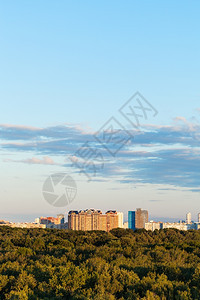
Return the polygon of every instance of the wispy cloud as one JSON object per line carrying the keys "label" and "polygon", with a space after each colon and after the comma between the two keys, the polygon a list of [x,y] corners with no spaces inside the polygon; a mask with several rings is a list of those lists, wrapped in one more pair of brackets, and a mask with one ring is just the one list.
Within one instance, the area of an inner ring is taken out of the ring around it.
{"label": "wispy cloud", "polygon": [[[49,157],[54,156],[61,156],[65,158],[73,157],[77,157],[77,151],[87,140],[93,148],[101,152],[104,158],[104,168],[98,169],[98,176],[104,178],[108,178],[112,177],[121,182],[135,182],[146,183],[169,184],[174,186],[189,187],[198,192],[200,172],[200,125],[195,121],[193,123],[178,115],[173,121],[172,125],[146,125],[141,132],[137,131],[131,131],[134,138],[119,151],[114,159],[107,150],[99,143],[94,139],[92,131],[85,131],[79,126],[71,126],[67,125],[44,128],[39,128],[24,126],[4,125],[0,125],[0,133],[1,149],[20,152],[30,153],[34,153],[34,157],[21,161],[22,163],[48,164],[50,165],[57,164]],[[69,167],[67,163],[62,167]],[[43,155],[42,159],[36,156]],[[91,169],[87,172],[92,172]]]}
{"label": "wispy cloud", "polygon": [[46,156],[44,156],[44,157],[40,159],[41,158],[33,157],[28,159],[22,160],[5,159],[4,158],[4,162],[12,162],[19,163],[34,164],[51,165],[61,165],[59,164],[54,162],[50,157]]}

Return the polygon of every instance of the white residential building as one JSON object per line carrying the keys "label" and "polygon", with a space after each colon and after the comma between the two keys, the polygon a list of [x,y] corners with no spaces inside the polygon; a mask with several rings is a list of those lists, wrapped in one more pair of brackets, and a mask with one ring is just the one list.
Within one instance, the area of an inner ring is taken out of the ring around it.
{"label": "white residential building", "polygon": [[123,228],[123,212],[117,212],[118,218],[118,226],[119,228]]}
{"label": "white residential building", "polygon": [[186,222],[187,224],[191,224],[191,213],[190,212],[186,214]]}
{"label": "white residential building", "polygon": [[154,231],[155,229],[159,229],[158,230],[162,228],[162,222],[157,222],[151,221],[146,223],[145,224],[145,229],[148,230]]}

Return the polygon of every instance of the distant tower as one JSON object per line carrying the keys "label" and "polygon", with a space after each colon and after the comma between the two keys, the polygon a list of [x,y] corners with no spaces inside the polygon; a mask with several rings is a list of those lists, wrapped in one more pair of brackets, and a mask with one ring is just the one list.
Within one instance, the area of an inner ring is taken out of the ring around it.
{"label": "distant tower", "polygon": [[186,216],[186,222],[187,224],[191,224],[191,213],[187,213]]}
{"label": "distant tower", "polygon": [[119,228],[123,228],[123,213],[121,212],[117,212],[118,218],[118,226]]}
{"label": "distant tower", "polygon": [[148,211],[146,210],[142,210],[141,208],[137,208],[136,211],[129,211],[128,214],[128,226],[129,228],[134,230],[137,229],[145,228],[145,223],[149,222],[148,221]]}
{"label": "distant tower", "polygon": [[200,223],[200,212],[198,215],[198,223]]}
{"label": "distant tower", "polygon": [[64,224],[65,221],[64,214],[57,214],[57,218],[61,219],[60,220],[60,224]]}

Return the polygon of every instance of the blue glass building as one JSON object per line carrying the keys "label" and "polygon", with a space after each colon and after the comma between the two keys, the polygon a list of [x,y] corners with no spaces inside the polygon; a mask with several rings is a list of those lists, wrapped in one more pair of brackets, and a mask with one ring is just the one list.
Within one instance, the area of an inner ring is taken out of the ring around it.
{"label": "blue glass building", "polygon": [[137,212],[133,211],[128,211],[128,228],[135,230],[136,229],[135,218],[135,213]]}
{"label": "blue glass building", "polygon": [[141,208],[137,208],[136,211],[128,211],[128,228],[135,230],[136,229],[140,229],[145,228],[145,223],[149,222],[148,221],[148,211],[146,210],[142,210]]}

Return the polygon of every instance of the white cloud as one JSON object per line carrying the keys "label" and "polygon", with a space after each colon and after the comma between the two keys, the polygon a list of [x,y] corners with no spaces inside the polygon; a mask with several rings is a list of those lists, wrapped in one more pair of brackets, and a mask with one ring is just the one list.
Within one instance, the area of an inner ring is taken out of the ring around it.
{"label": "white cloud", "polygon": [[14,162],[19,163],[34,164],[51,165],[61,165],[59,164],[54,162],[50,157],[46,156],[44,156],[44,157],[40,159],[41,158],[33,157],[28,159],[22,160],[5,159],[4,158],[4,162]]}

